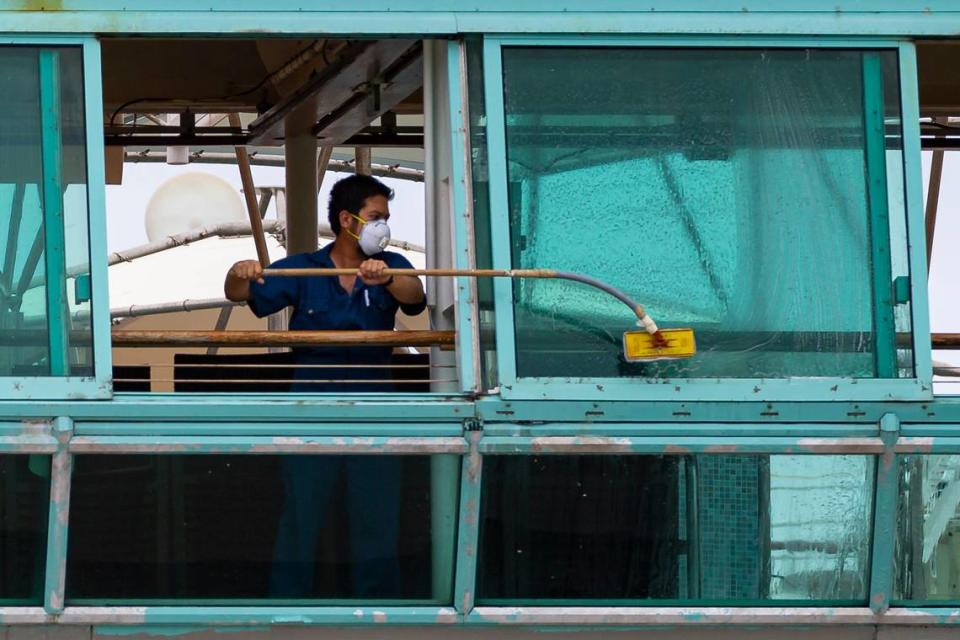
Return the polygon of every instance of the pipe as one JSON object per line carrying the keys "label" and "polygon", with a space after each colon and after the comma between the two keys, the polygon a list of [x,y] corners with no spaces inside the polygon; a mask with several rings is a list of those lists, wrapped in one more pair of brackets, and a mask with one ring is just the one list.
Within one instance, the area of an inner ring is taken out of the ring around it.
{"label": "pipe", "polygon": [[[420,182],[424,182],[424,172],[420,169],[402,167],[397,164],[372,163],[370,167],[371,175],[378,177],[383,177]],[[195,152],[191,155],[190,162],[201,164],[229,164],[235,161],[235,154],[203,150]],[[134,163],[143,162],[165,162],[165,153],[148,150],[140,151],[126,151],[125,156],[125,161]],[[284,166],[285,160],[281,154],[253,153],[248,154],[251,165],[260,166]],[[327,169],[334,172],[347,173],[354,172],[355,161],[330,159],[327,164]],[[322,147],[321,154],[322,160],[324,150],[331,147]],[[322,163],[318,163],[318,177],[319,179],[319,168]],[[322,182],[318,179],[318,188]]]}
{"label": "pipe", "polygon": [[[547,269],[405,269],[387,268],[382,271],[383,275],[451,277],[499,277],[522,278],[561,279],[576,281],[602,290],[627,305],[638,318],[638,324],[644,327],[647,332],[656,337],[661,335],[654,321],[641,305],[617,288],[585,275]],[[306,268],[292,268],[288,269],[265,269],[262,274],[267,277],[276,277],[280,276],[297,277],[356,275],[357,269],[336,268],[310,269]]]}
{"label": "pipe", "polygon": [[[265,268],[270,262],[270,257],[265,243],[262,220],[259,204],[256,199],[256,195],[249,158],[246,147],[238,144],[235,148],[235,153],[251,229],[251,234],[253,238],[259,262]],[[240,115],[232,112],[229,116],[229,122],[232,127],[241,127]]]}

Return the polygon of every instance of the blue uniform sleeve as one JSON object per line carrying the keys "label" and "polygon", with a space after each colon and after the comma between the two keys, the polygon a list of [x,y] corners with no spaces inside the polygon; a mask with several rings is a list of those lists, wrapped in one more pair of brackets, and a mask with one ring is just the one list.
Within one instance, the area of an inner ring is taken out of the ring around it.
{"label": "blue uniform sleeve", "polygon": [[[257,317],[265,317],[292,305],[296,305],[299,299],[299,291],[301,278],[296,277],[274,276],[264,278],[264,285],[252,281],[250,287],[251,298],[248,302],[249,307]],[[272,263],[268,268],[295,268],[303,266],[297,256],[290,256]]]}
{"label": "blue uniform sleeve", "polygon": [[[413,268],[413,265],[401,254],[390,252],[384,252],[384,260],[390,268]],[[406,304],[400,303],[400,309],[406,314],[410,316],[415,316],[421,313],[425,310],[427,305],[426,298],[419,303],[413,304]]]}

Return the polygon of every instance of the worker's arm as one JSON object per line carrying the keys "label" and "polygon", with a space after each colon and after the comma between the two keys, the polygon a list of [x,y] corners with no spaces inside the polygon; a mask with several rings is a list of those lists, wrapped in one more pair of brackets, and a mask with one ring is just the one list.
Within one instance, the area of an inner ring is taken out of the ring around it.
{"label": "worker's arm", "polygon": [[224,291],[226,299],[236,302],[242,302],[251,300],[250,283],[254,281],[264,285],[263,274],[263,268],[257,260],[245,260],[235,263],[227,273],[224,285]]}
{"label": "worker's arm", "polygon": [[[424,301],[425,295],[420,279],[414,276],[393,276],[393,281],[385,287],[401,305],[415,305]],[[386,285],[392,276],[386,276],[381,272],[389,266],[384,262],[379,260],[366,260],[359,266],[358,275],[367,286]]]}

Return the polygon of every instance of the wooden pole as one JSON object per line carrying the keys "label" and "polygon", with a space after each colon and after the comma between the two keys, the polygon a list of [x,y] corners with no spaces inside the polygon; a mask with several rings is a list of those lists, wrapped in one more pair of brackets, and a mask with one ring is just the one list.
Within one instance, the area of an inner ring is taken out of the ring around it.
{"label": "wooden pole", "polygon": [[[255,243],[258,259],[264,268],[270,263],[269,254],[266,245],[261,217],[256,195],[248,153],[245,146],[235,146],[235,153],[239,171],[253,238]],[[239,129],[242,124],[238,113],[230,113],[229,118],[230,127]]]}
{"label": "wooden pole", "polygon": [[179,331],[149,330],[113,330],[112,335],[113,347],[150,347],[183,346],[256,347],[279,346],[431,346],[435,345],[454,346],[454,331],[344,331],[340,330],[318,331],[231,331],[191,330]]}
{"label": "wooden pole", "polygon": [[[558,278],[558,271],[545,269],[523,269],[509,270],[487,269],[446,269],[442,268],[426,269],[400,268],[387,268],[382,271],[383,275],[416,276],[467,277],[509,277],[532,278]],[[283,269],[265,269],[262,274],[266,277],[316,277],[350,275],[357,275],[357,269],[345,268],[285,268]]]}

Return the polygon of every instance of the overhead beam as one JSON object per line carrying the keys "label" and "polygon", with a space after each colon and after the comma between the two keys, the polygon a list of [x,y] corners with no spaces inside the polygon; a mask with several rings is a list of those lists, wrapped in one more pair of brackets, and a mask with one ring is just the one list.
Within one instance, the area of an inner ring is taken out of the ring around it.
{"label": "overhead beam", "polygon": [[418,41],[410,39],[384,39],[352,42],[326,68],[288,97],[267,111],[250,125],[251,144],[276,145],[286,137],[284,121],[289,114],[307,105],[311,105],[314,110],[316,120],[320,120],[357,95],[367,96],[381,81],[382,72],[389,69],[413,47],[418,45]]}
{"label": "overhead beam", "polygon": [[423,85],[423,49],[421,43],[417,43],[374,79],[368,80],[366,85],[356,92],[336,109],[320,119],[314,131],[323,144],[329,145],[341,144],[352,136],[364,130],[375,119],[388,113]]}

